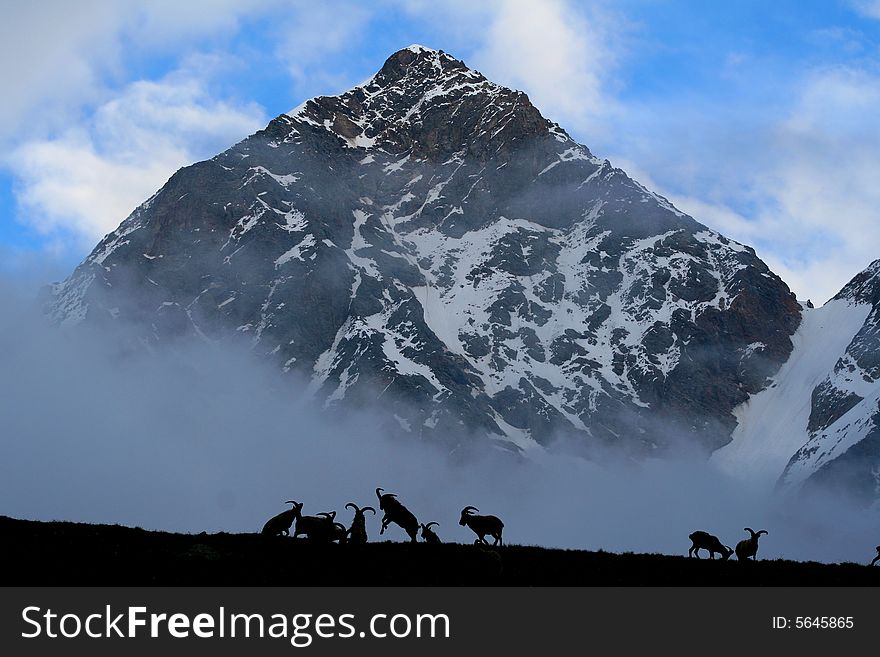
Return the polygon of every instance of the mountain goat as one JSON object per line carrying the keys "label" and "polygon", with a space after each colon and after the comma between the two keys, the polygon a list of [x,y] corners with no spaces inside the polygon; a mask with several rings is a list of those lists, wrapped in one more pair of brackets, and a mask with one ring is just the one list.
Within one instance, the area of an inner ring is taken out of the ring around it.
{"label": "mountain goat", "polygon": [[295,530],[293,536],[295,538],[301,535],[305,535],[310,540],[320,542],[329,542],[335,539],[336,531],[334,525],[335,512],[325,512],[312,516],[305,516],[299,515],[296,520]]}
{"label": "mountain goat", "polygon": [[693,545],[688,550],[688,556],[696,556],[699,560],[699,549],[706,549],[710,554],[710,559],[714,559],[716,553],[722,554],[722,560],[727,560],[735,551],[728,546],[723,545],[717,537],[706,532],[697,530],[689,535]]}
{"label": "mountain goat", "polygon": [[417,535],[419,527],[419,523],[416,517],[401,503],[396,498],[396,494],[388,493],[384,493],[384,489],[380,488],[376,488],[376,494],[379,501],[379,507],[384,513],[381,523],[380,535],[384,533],[390,523],[393,522],[403,528],[409,536],[412,542],[417,542]]}
{"label": "mountain goat", "polygon": [[502,537],[503,523],[498,517],[491,515],[475,515],[480,510],[472,506],[467,506],[462,510],[459,525],[468,527],[477,534],[478,538],[474,543],[480,543],[489,544],[485,537],[486,533],[495,539],[494,545],[503,544]]}
{"label": "mountain goat", "polygon": [[293,505],[292,509],[284,511],[269,519],[262,528],[261,535],[276,536],[282,535],[289,536],[289,531],[292,523],[299,517],[303,504],[290,500],[284,503],[289,503]]}
{"label": "mountain goat", "polygon": [[433,544],[441,544],[442,542],[438,535],[431,528],[432,525],[439,525],[439,523],[433,521],[426,524],[420,525],[421,529],[421,537],[426,543]]}
{"label": "mountain goat", "polygon": [[763,534],[768,534],[767,530],[761,530],[757,532],[747,527],[743,530],[750,532],[750,537],[742,540],[738,542],[735,548],[737,559],[741,561],[746,560],[750,558],[754,561],[758,548],[758,539]]}
{"label": "mountain goat", "polygon": [[375,509],[369,506],[360,508],[355,504],[350,502],[345,505],[345,509],[351,507],[354,511],[354,517],[348,530],[350,542],[356,544],[363,544],[367,542],[368,538],[366,530],[365,512],[369,511],[376,515]]}

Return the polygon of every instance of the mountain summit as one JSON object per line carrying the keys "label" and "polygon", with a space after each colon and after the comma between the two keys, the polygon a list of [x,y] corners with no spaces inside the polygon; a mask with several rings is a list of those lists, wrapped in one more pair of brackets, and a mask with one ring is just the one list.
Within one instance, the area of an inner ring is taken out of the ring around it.
{"label": "mountain summit", "polygon": [[292,119],[316,123],[331,129],[353,147],[369,147],[380,144],[383,151],[433,159],[454,156],[466,145],[471,156],[485,155],[490,144],[507,141],[504,137],[521,137],[548,133],[548,125],[523,93],[500,87],[445,53],[418,46],[411,46],[392,55],[372,78],[341,96],[321,97],[310,100],[288,114]]}
{"label": "mountain summit", "polygon": [[96,247],[67,280],[52,287],[47,308],[57,323],[126,323],[157,343],[188,334],[212,341],[247,339],[254,352],[306,377],[317,403],[330,407],[372,405],[403,434],[439,441],[491,438],[524,448],[562,437],[585,447],[613,445],[634,453],[659,453],[679,441],[708,452],[728,442],[736,421],[731,410],[763,387],[789,354],[802,311],[787,287],[751,250],[705,227],[576,142],[558,125],[544,118],[524,93],[499,86],[444,52],[413,45],[392,55],[370,80],[340,95],[314,98],[214,158],[183,168]]}

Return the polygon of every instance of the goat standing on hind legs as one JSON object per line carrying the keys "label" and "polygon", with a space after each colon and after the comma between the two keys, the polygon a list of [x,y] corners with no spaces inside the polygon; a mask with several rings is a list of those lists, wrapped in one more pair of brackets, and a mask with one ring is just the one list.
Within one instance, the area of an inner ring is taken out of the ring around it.
{"label": "goat standing on hind legs", "polygon": [[420,524],[415,516],[401,503],[396,498],[396,494],[390,493],[384,493],[384,489],[380,488],[376,488],[376,494],[379,501],[379,507],[384,513],[381,523],[380,535],[384,533],[390,523],[393,522],[403,528],[409,536],[413,543],[417,542],[417,537]]}

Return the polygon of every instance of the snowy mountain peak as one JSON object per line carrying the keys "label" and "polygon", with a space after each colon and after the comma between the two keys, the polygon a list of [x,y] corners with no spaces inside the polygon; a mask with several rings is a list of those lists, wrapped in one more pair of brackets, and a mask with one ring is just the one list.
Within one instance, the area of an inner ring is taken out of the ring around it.
{"label": "snowy mountain peak", "polygon": [[417,54],[427,53],[431,54],[438,53],[443,53],[443,51],[435,49],[419,44],[412,44],[402,50],[408,50]]}
{"label": "snowy mountain peak", "polygon": [[456,68],[466,67],[463,62],[446,53],[442,50],[435,49],[418,44],[413,44],[394,53],[388,57],[381,70],[387,71],[391,68],[399,67],[406,70],[415,63],[421,61],[427,61],[439,72],[443,70],[444,65]]}
{"label": "snowy mountain peak", "polygon": [[412,45],[393,54],[376,74],[367,81],[340,95],[313,98],[286,115],[300,131],[323,130],[331,132],[350,147],[436,159],[446,159],[464,151],[488,155],[488,151],[512,140],[547,135],[552,131],[561,140],[577,146],[559,127],[543,118],[524,93],[496,85],[458,60],[442,51]]}
{"label": "snowy mountain peak", "polygon": [[761,389],[792,349],[790,337],[800,321],[800,308],[784,283],[749,249],[711,231],[576,142],[540,114],[524,93],[499,86],[444,52],[414,46],[394,53],[370,80],[340,95],[314,98],[222,154],[181,170],[102,242],[68,279],[50,290],[49,309],[56,321],[116,323],[143,327],[144,338],[159,343],[181,334],[214,341],[246,339],[255,353],[307,378],[311,391],[322,406],[371,405],[400,433],[453,444],[490,438],[526,449],[564,437],[587,450],[612,446],[626,452],[658,454],[681,443],[707,452],[727,442],[736,421],[731,409]]}

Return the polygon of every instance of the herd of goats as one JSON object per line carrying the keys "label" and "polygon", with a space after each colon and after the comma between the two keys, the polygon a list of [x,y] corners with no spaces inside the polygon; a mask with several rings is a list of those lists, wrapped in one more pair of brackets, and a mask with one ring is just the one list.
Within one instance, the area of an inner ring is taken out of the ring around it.
{"label": "herd of goats", "polygon": [[[296,523],[292,537],[304,536],[313,541],[361,544],[368,542],[365,512],[370,511],[375,515],[376,511],[372,506],[359,507],[350,501],[344,508],[353,508],[354,514],[351,526],[347,528],[341,523],[335,521],[336,511],[326,512],[311,516],[302,516],[303,503],[287,500],[293,507],[269,519],[262,528],[262,534],[270,536],[290,535],[291,526]],[[384,489],[377,487],[376,492],[380,509],[384,514],[381,523],[380,536],[392,522],[398,525],[408,534],[412,542],[417,542],[420,529],[422,539],[428,543],[438,544],[442,542],[432,526],[440,524],[436,522],[420,524],[415,515],[402,504],[394,493],[384,493]],[[493,545],[502,544],[503,521],[492,515],[478,515],[477,507],[467,506],[461,512],[460,525],[469,527],[478,537],[475,543],[488,544],[487,535],[495,539]]]}
{"label": "herd of goats", "polygon": [[[287,500],[293,507],[270,518],[262,528],[262,534],[268,536],[290,536],[291,527],[296,523],[293,532],[293,538],[303,536],[315,542],[364,544],[368,541],[365,512],[369,511],[375,516],[376,510],[370,506],[360,507],[352,502],[346,503],[345,508],[351,508],[354,514],[350,527],[346,528],[343,524],[335,520],[336,511],[325,512],[310,516],[302,515],[303,503]],[[383,488],[376,488],[379,508],[384,514],[381,521],[381,536],[392,522],[401,527],[413,542],[417,542],[420,530],[423,541],[430,544],[438,544],[443,542],[432,528],[437,522],[421,524],[413,513],[402,504],[394,493],[385,493]],[[735,553],[739,561],[756,559],[760,535],[769,534],[767,530],[756,531],[746,526],[749,536],[738,542],[734,548],[724,545],[719,538],[705,531],[696,531],[688,535],[692,543],[687,556],[699,558],[699,550],[706,550],[713,560],[717,553],[725,561]],[[477,507],[467,506],[461,512],[459,524],[472,530],[477,536],[475,544],[488,545],[487,535],[494,539],[493,545],[503,545],[502,534],[504,523],[495,515],[479,515]],[[870,562],[871,567],[880,560],[880,546],[876,546],[877,556]]]}

